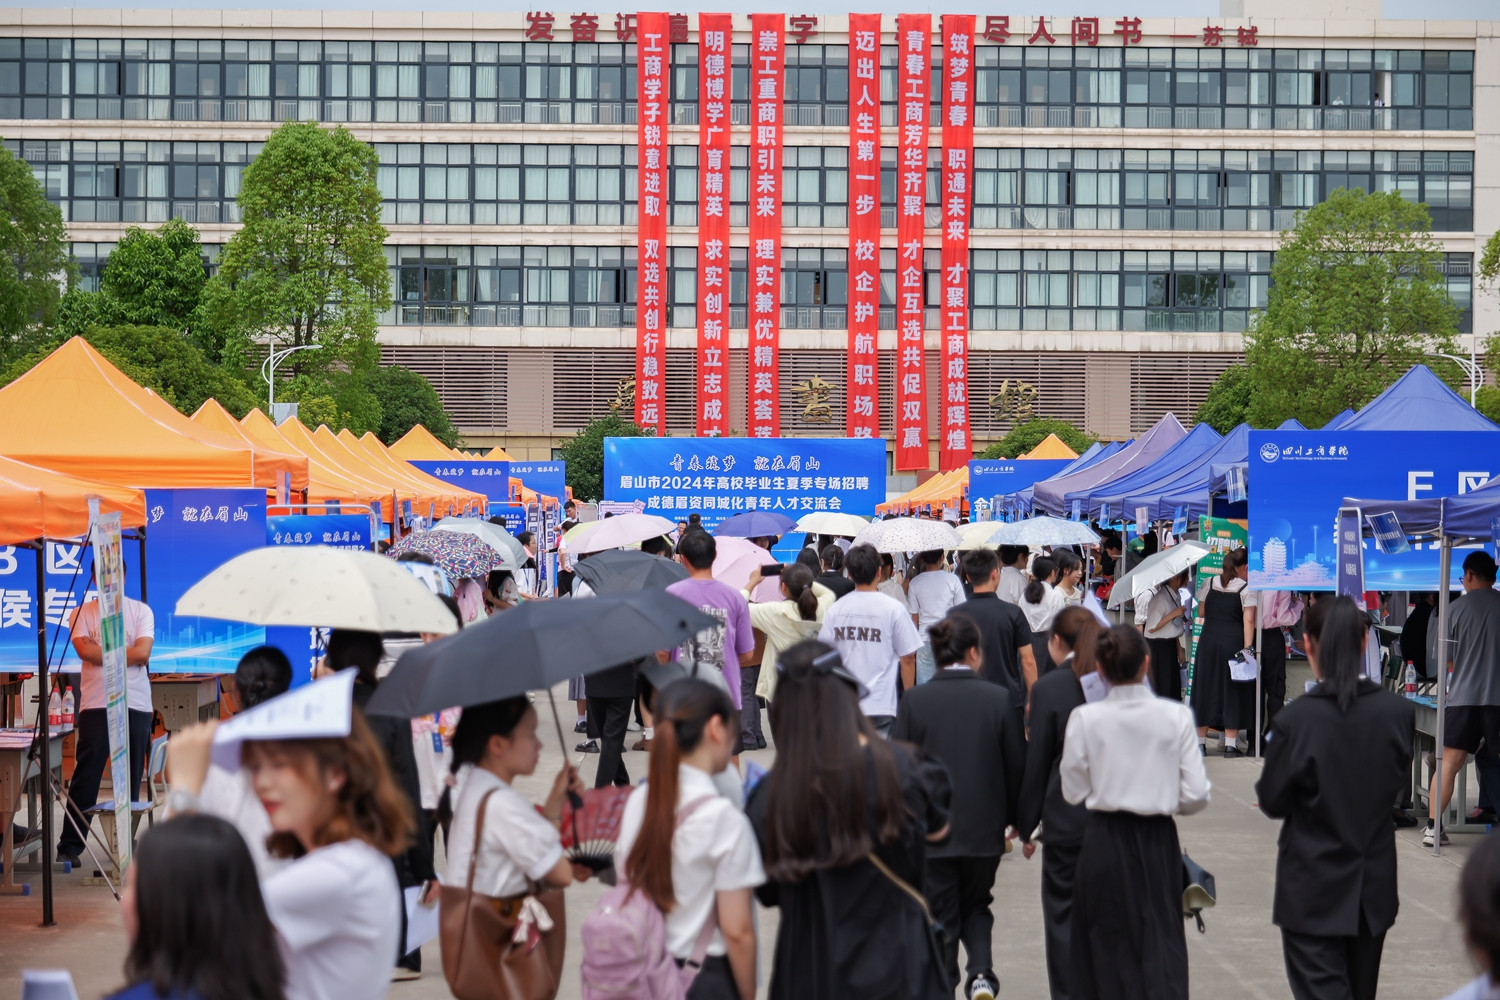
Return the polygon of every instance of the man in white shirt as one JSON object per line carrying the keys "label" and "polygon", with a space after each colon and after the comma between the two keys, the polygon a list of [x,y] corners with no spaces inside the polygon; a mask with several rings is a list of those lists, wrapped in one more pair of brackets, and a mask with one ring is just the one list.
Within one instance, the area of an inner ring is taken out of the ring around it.
{"label": "man in white shirt", "polygon": [[1019,605],[1028,582],[1026,570],[1027,561],[1030,554],[1028,547],[1023,545],[1003,545],[998,548],[1001,567],[998,584],[995,592],[997,597],[1012,604]]}
{"label": "man in white shirt", "polygon": [[[65,822],[57,848],[57,859],[79,864],[90,819],[86,812],[97,803],[101,776],[110,754],[107,714],[107,696],[100,641],[100,605],[97,597],[76,609],[70,626],[71,642],[80,659],[80,699],[75,719],[77,738],[75,767],[68,791],[73,821]],[[137,800],[143,770],[152,735],[153,706],[147,668],[154,641],[154,614],[148,606],[126,596],[123,607],[130,764],[129,786],[132,800]]]}
{"label": "man in white shirt", "polygon": [[855,545],[848,552],[844,565],[855,589],[829,609],[818,638],[839,652],[844,665],[870,692],[861,702],[861,710],[881,734],[887,736],[895,720],[897,704],[897,669],[904,688],[915,687],[916,653],[922,644],[908,609],[876,589],[881,563],[880,554],[870,545]]}
{"label": "man in white shirt", "polygon": [[920,685],[932,679],[937,671],[927,631],[946,615],[951,608],[964,601],[966,596],[957,576],[945,569],[943,550],[933,550],[920,553],[917,561],[922,570],[909,581],[906,601],[923,644],[917,652],[916,684]]}

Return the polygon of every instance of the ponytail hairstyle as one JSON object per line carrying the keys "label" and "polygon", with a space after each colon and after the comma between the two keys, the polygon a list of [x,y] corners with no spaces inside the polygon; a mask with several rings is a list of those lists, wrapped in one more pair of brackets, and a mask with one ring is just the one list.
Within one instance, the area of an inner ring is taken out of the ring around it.
{"label": "ponytail hairstyle", "polygon": [[1096,670],[1096,646],[1101,629],[1092,612],[1080,606],[1071,606],[1060,611],[1054,620],[1051,631],[1073,654],[1072,668],[1076,676],[1081,678]]}
{"label": "ponytail hairstyle", "polygon": [[969,617],[961,614],[951,613],[930,627],[928,635],[937,665],[943,667],[956,665],[966,666],[968,650],[981,647],[981,639],[978,627]]}
{"label": "ponytail hairstyle", "polygon": [[662,912],[670,912],[677,906],[672,876],[672,848],[679,802],[679,770],[683,755],[694,752],[703,741],[708,721],[715,717],[722,719],[727,732],[738,728],[737,713],[726,690],[699,678],[685,678],[673,682],[658,692],[654,709],[655,739],[650,752],[646,805],[640,827],[625,864],[624,874],[633,891],[642,891]]}
{"label": "ponytail hairstyle", "polygon": [[1320,609],[1315,636],[1317,647],[1317,664],[1321,684],[1336,696],[1340,710],[1346,713],[1354,702],[1363,673],[1363,655],[1369,619],[1347,595],[1318,601],[1316,607]]}
{"label": "ponytail hairstyle", "polygon": [[1225,585],[1237,578],[1238,570],[1248,564],[1248,550],[1242,547],[1229,550],[1225,555],[1221,572],[1221,581]]}
{"label": "ponytail hairstyle", "polygon": [[[509,737],[531,706],[525,695],[464,708],[455,729],[452,740],[452,760],[449,773],[456,774],[466,764],[478,764],[482,758],[491,735]],[[451,788],[445,788],[436,810],[436,818],[446,830],[452,819]]]}
{"label": "ponytail hairstyle", "polygon": [[1056,571],[1059,565],[1053,557],[1043,556],[1036,559],[1032,565],[1032,580],[1028,583],[1023,595],[1024,602],[1034,605],[1040,604],[1046,593],[1045,585]]}
{"label": "ponytail hairstyle", "polygon": [[818,608],[818,599],[812,588],[814,581],[814,574],[807,566],[799,562],[785,566],[782,571],[781,581],[789,600],[795,602],[800,618],[805,621],[816,620]]}
{"label": "ponytail hairstyle", "polygon": [[1135,628],[1124,625],[1117,625],[1100,633],[1095,643],[1095,651],[1099,669],[1111,684],[1130,684],[1136,682],[1149,654],[1145,640]]}

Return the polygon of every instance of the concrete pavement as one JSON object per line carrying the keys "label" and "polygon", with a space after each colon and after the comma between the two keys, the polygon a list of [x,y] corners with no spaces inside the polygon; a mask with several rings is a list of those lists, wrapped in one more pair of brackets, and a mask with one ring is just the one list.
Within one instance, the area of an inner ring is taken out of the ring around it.
{"label": "concrete pavement", "polygon": [[[1253,786],[1261,768],[1254,759],[1224,760],[1211,751],[1206,764],[1214,787],[1212,803],[1203,813],[1178,821],[1184,849],[1216,876],[1220,905],[1206,914],[1207,934],[1188,931],[1192,996],[1215,1000],[1281,1000],[1290,996],[1284,975],[1279,934],[1269,921],[1278,825],[1256,809]],[[57,877],[56,928],[40,929],[40,896],[0,897],[0,1000],[19,997],[21,968],[67,968],[73,973],[81,1000],[94,1000],[119,987],[126,944],[115,902],[104,887],[84,887],[78,873]],[[1477,839],[1459,834],[1440,859],[1420,847],[1420,829],[1398,830],[1401,912],[1386,942],[1380,993],[1391,998],[1441,998],[1473,977],[1454,919],[1457,886],[1462,863]],[[995,959],[1004,997],[1045,999],[1047,991],[1039,897],[1040,857],[1028,863],[1016,852],[1002,862],[996,886]],[[419,982],[392,984],[391,1000],[424,1000],[448,997],[435,940],[424,949],[425,975]],[[563,759],[553,739],[548,740],[537,776],[517,783],[522,792],[539,801]],[[573,929],[590,912],[602,889],[595,882],[569,890],[568,921]],[[767,981],[777,912],[761,910],[762,992]],[[561,999],[579,998],[577,936],[571,935]],[[625,758],[633,779],[645,776],[646,755],[629,752]],[[543,735],[553,732],[548,701],[538,699]],[[769,768],[775,751],[769,750],[745,755]],[[598,757],[588,755],[581,766],[589,782]]]}

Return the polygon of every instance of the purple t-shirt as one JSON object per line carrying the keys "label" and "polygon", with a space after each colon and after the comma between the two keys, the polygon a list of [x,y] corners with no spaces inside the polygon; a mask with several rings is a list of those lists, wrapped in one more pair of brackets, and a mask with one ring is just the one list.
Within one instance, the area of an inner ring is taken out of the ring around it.
{"label": "purple t-shirt", "polygon": [[721,670],[736,708],[741,708],[740,674],[739,657],[753,651],[754,640],[747,602],[741,592],[717,580],[687,579],[670,584],[666,591],[687,601],[720,621],[720,626],[704,630],[688,641],[674,654],[677,658],[688,657]]}

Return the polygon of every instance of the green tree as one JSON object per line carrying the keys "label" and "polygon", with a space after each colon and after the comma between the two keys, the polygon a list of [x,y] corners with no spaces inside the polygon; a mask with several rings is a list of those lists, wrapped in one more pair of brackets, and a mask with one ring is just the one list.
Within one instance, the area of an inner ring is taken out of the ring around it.
{"label": "green tree", "polygon": [[76,270],[70,258],[67,233],[60,210],[48,201],[30,166],[0,146],[0,365],[5,365],[26,354],[46,340],[49,327],[55,319],[64,285],[71,283]]}
{"label": "green tree", "polygon": [[1255,316],[1245,335],[1246,358],[1250,373],[1250,421],[1258,427],[1273,427],[1292,416],[1308,426],[1320,426],[1343,409],[1361,407],[1430,351],[1452,352],[1460,311],[1448,295],[1440,248],[1430,235],[1431,221],[1425,205],[1405,201],[1398,193],[1373,194],[1339,189],[1320,205],[1300,214],[1295,228],[1284,234],[1274,258],[1267,307]]}
{"label": "green tree", "polygon": [[203,345],[209,356],[249,367],[259,356],[257,345],[269,340],[279,347],[315,345],[321,349],[301,351],[291,356],[280,370],[297,391],[334,397],[341,412],[359,413],[379,427],[378,400],[360,398],[378,364],[377,315],[390,305],[389,275],[383,249],[386,231],[379,221],[381,198],[376,182],[377,157],[373,149],[343,128],[325,129],[314,123],[285,123],[271,135],[259,156],[246,168],[238,201],[244,226],[225,245],[216,275],[208,282],[203,295]]}
{"label": "green tree", "polygon": [[1194,417],[1197,423],[1206,423],[1221,434],[1225,434],[1238,425],[1247,421],[1250,404],[1251,392],[1250,374],[1247,365],[1237,364],[1226,369],[1210,388]]}
{"label": "green tree", "polygon": [[449,447],[457,447],[459,438],[436,390],[424,376],[402,365],[382,366],[373,378],[373,393],[380,403],[382,415],[377,435],[387,444],[392,444],[418,424],[424,425],[436,438]]}
{"label": "green tree", "polygon": [[594,420],[561,446],[560,457],[566,464],[566,481],[573,491],[573,495],[581,500],[598,500],[603,498],[603,477],[604,439],[608,437],[645,437],[654,435],[654,431],[640,426],[613,410],[609,415]]}
{"label": "green tree", "polygon": [[1055,434],[1074,451],[1080,454],[1094,443],[1094,438],[1065,421],[1045,418],[1035,418],[1015,427],[1000,440],[987,448],[979,457],[987,459],[1015,458],[1032,450],[1050,434]]}
{"label": "green tree", "polygon": [[[1497,283],[1500,283],[1500,232],[1490,235],[1481,252],[1478,270],[1478,290],[1487,294],[1495,292]],[[1486,339],[1484,359],[1485,365],[1491,373],[1500,376],[1500,332],[1492,331]],[[1496,414],[1486,411],[1486,415],[1496,420]],[[1499,399],[1496,407],[1500,407]]]}
{"label": "green tree", "polygon": [[66,335],[81,335],[91,326],[139,325],[168,327],[187,332],[192,326],[207,278],[197,230],[175,217],[153,231],[132,226],[107,260],[97,293],[74,288],[63,297],[59,329]]}

